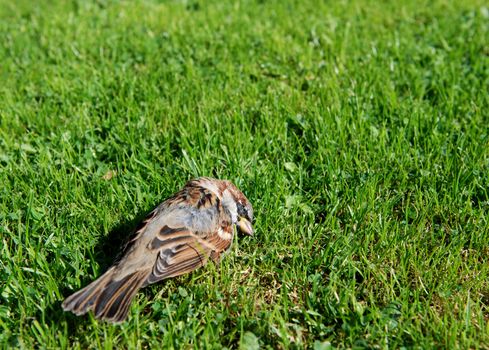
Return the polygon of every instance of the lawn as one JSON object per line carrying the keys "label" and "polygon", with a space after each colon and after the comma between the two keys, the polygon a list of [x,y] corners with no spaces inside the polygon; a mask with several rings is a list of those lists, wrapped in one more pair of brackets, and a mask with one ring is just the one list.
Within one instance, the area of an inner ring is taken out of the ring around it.
{"label": "lawn", "polygon": [[[489,6],[482,1],[221,1],[54,1],[0,1],[0,346],[26,348],[314,348],[489,348]],[[136,296],[127,321],[119,326],[96,321],[91,314],[80,317],[61,311],[62,299],[100,275],[108,267],[139,218],[186,183],[189,178],[205,175],[232,180],[247,195],[255,208],[255,237],[239,237],[219,267],[212,264],[193,273],[145,288]]]}

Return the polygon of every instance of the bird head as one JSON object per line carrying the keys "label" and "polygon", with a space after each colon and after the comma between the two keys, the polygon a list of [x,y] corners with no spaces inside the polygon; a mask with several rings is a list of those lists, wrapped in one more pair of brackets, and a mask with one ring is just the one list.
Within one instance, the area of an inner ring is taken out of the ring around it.
{"label": "bird head", "polygon": [[247,198],[243,194],[244,200],[242,201],[237,201],[237,210],[238,216],[237,227],[240,232],[249,236],[253,236],[254,231],[252,226],[253,220],[253,210],[251,205]]}
{"label": "bird head", "polygon": [[253,209],[251,204],[247,198],[234,184],[226,180],[227,188],[231,195],[236,206],[237,219],[235,224],[239,232],[249,236],[253,236],[254,231],[252,226],[253,220]]}
{"label": "bird head", "polygon": [[253,209],[251,204],[245,195],[231,182],[227,180],[219,180],[207,177],[202,177],[191,181],[188,184],[197,184],[210,190],[219,195],[222,201],[222,205],[231,215],[233,222],[237,227],[238,231],[246,235],[252,236],[254,232],[252,225],[253,221]]}

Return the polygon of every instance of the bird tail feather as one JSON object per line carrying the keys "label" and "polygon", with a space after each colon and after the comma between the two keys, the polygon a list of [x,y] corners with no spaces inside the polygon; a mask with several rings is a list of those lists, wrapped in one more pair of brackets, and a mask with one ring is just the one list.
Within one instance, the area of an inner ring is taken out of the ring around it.
{"label": "bird tail feather", "polygon": [[149,271],[138,271],[128,275],[119,280],[114,279],[115,267],[112,267],[96,280],[84,288],[76,292],[67,298],[62,304],[62,308],[66,311],[70,311],[77,315],[82,315],[92,310],[96,318],[116,323],[124,321],[127,316],[132,299],[148,277]]}

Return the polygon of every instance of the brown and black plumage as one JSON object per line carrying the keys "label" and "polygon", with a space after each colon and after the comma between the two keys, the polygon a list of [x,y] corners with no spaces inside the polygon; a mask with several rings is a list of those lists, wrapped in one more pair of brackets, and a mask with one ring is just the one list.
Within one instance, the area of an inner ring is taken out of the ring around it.
{"label": "brown and black plumage", "polygon": [[99,278],[84,288],[68,297],[62,304],[63,309],[80,315],[92,310],[96,318],[114,322],[121,322],[126,318],[133,298],[140,288],[167,278],[178,276],[192,271],[206,264],[210,259],[218,263],[221,255],[230,248],[234,234],[234,225],[240,231],[249,235],[253,234],[251,223],[253,219],[253,212],[251,204],[241,191],[229,181],[209,178],[198,178],[187,183],[184,188],[155,208],[141,224],[134,237],[128,244],[122,257]]}

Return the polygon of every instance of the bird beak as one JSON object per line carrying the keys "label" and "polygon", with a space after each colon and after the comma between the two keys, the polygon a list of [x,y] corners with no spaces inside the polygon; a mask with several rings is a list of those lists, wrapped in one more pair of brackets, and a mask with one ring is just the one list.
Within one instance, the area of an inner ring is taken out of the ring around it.
{"label": "bird beak", "polygon": [[249,236],[253,236],[254,231],[253,230],[252,225],[250,221],[243,217],[239,217],[239,219],[237,225],[238,228],[240,232]]}

